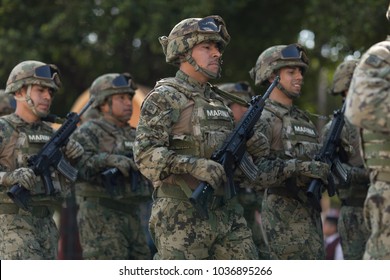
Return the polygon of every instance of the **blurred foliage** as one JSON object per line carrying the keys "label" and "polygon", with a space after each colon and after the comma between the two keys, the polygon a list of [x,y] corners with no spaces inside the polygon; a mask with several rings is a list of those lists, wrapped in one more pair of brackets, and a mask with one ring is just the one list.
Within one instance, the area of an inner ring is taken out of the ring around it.
{"label": "blurred foliage", "polygon": [[[63,116],[69,109],[75,100],[92,82],[97,76],[109,72],[131,72],[138,83],[153,87],[156,81],[161,78],[174,75],[176,68],[166,63],[157,39],[161,35],[168,35],[173,26],[181,20],[190,17],[202,17],[213,14],[221,15],[227,23],[227,27],[232,39],[224,54],[223,76],[218,82],[245,80],[251,82],[248,72],[255,64],[257,58],[262,51],[272,45],[293,43],[299,41],[299,35],[302,30],[309,30],[315,34],[314,47],[308,49],[311,65],[306,77],[302,96],[298,101],[302,107],[314,113],[327,114],[340,105],[340,100],[333,100],[324,94],[333,74],[335,67],[349,55],[358,56],[374,43],[384,39],[389,32],[389,24],[385,18],[388,0],[345,0],[336,2],[317,0],[288,1],[280,0],[189,0],[185,1],[173,0],[168,1],[158,0],[88,0],[84,1],[66,0],[0,0],[0,83],[4,88],[9,74],[13,67],[21,61],[31,59],[56,64],[61,69],[63,88],[54,101],[53,112]],[[260,93],[264,89],[255,89]]]}

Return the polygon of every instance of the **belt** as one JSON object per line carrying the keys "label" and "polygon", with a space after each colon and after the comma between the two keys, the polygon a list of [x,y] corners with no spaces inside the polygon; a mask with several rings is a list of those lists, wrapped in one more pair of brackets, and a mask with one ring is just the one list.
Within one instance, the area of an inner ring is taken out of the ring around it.
{"label": "belt", "polygon": [[[156,191],[156,197],[159,198],[174,198],[176,199],[188,201],[189,199],[179,186],[172,185],[164,183],[163,184],[163,185],[157,188]],[[221,207],[225,204],[225,200],[223,196],[215,196],[214,194],[208,203],[208,208],[212,210],[214,210]]]}
{"label": "belt", "polygon": [[109,198],[89,197],[82,197],[82,201],[87,201],[95,203],[107,208],[117,211],[127,213],[133,213],[134,211],[134,207],[129,203],[124,203],[117,200],[109,199]]}
{"label": "belt", "polygon": [[25,215],[33,215],[31,216],[42,218],[51,215],[51,212],[47,206],[33,206],[31,207],[31,211],[26,211],[18,207],[18,206],[14,204],[10,204],[6,203],[8,204],[0,204],[0,214],[11,214],[16,215],[14,214]]}
{"label": "belt", "polygon": [[389,183],[390,183],[390,173],[388,172],[377,172],[379,173],[375,176],[375,180],[379,181],[383,181]]}

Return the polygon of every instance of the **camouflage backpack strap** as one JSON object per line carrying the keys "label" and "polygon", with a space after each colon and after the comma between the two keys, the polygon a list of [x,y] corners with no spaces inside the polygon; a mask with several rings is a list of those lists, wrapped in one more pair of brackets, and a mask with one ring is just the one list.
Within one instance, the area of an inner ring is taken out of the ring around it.
{"label": "camouflage backpack strap", "polygon": [[215,92],[225,99],[227,99],[233,102],[246,107],[249,107],[249,103],[247,102],[243,99],[237,96],[225,91],[218,88],[217,86],[209,84],[210,88]]}

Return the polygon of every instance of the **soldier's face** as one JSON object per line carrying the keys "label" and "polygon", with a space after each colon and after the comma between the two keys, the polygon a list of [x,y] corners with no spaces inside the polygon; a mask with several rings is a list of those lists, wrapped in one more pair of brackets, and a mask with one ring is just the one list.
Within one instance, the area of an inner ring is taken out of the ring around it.
{"label": "soldier's face", "polygon": [[192,50],[192,56],[195,61],[199,66],[208,70],[212,72],[217,73],[219,72],[220,64],[220,60],[221,54],[218,46],[217,43],[213,42],[202,42],[202,43],[195,45]]}
{"label": "soldier's face", "polygon": [[285,67],[281,69],[280,70],[280,78],[281,78],[280,82],[285,89],[290,92],[298,95],[301,91],[301,90],[303,83],[303,78],[302,69],[299,67]]}
{"label": "soldier's face", "polygon": [[132,100],[131,96],[127,93],[122,93],[124,94],[118,94],[112,95],[112,115],[117,119],[123,122],[127,122],[131,117],[132,113]]}
{"label": "soldier's face", "polygon": [[43,114],[41,115],[45,115],[49,113],[50,109],[53,99],[53,90],[47,87],[43,87],[39,85],[32,85],[31,89],[30,96],[33,102],[35,108],[37,112]]}

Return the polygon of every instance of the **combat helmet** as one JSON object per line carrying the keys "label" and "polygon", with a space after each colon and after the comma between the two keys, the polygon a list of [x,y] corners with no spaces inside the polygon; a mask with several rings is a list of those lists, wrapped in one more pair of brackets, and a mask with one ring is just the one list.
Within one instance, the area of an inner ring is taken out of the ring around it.
{"label": "combat helmet", "polygon": [[137,88],[133,80],[132,76],[128,73],[121,73],[123,74],[115,73],[108,73],[110,74],[105,74],[95,79],[90,88],[90,93],[95,99],[93,106],[95,108],[104,103],[107,97],[116,94],[125,93],[129,93],[131,97],[133,97]]}
{"label": "combat helmet", "polygon": [[9,94],[13,94],[19,90],[24,86],[31,85],[39,85],[50,88],[57,92],[61,85],[58,68],[52,64],[46,64],[42,62],[32,60],[28,60],[20,63],[14,67],[9,76],[6,86],[5,93]]}
{"label": "combat helmet", "polygon": [[276,71],[283,67],[294,66],[301,67],[303,72],[307,69],[309,65],[309,61],[305,51],[303,47],[299,44],[292,44],[288,45],[281,45],[273,46],[269,48],[262,52],[258,58],[255,66],[249,72],[251,77],[255,82],[256,86],[264,85],[275,71]]}
{"label": "combat helmet", "polygon": [[12,95],[8,94],[6,94],[4,90],[0,90],[0,116],[7,115],[15,111],[15,101]]}
{"label": "combat helmet", "polygon": [[222,52],[230,40],[230,36],[227,31],[225,22],[220,16],[214,15],[212,16],[208,16],[204,18],[191,18],[185,19],[178,23],[171,31],[168,37],[166,36],[159,37],[159,41],[162,46],[166,58],[166,62],[178,65],[180,61],[180,57],[183,56],[196,45],[205,41],[213,41],[219,43],[220,51]]}
{"label": "combat helmet", "polygon": [[357,59],[351,59],[353,60],[344,61],[343,63],[339,64],[335,71],[330,91],[331,94],[334,95],[342,94],[343,92],[348,90],[352,79],[353,73],[357,65],[358,61]]}
{"label": "combat helmet", "polygon": [[[232,83],[226,83],[217,85],[218,88],[244,100],[245,100],[245,102],[249,103],[254,95],[254,93],[250,86],[248,82],[244,81],[238,81],[240,82]],[[228,106],[230,106],[233,102],[234,104],[234,100],[229,99],[225,98],[226,102],[224,103]]]}

